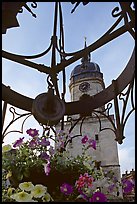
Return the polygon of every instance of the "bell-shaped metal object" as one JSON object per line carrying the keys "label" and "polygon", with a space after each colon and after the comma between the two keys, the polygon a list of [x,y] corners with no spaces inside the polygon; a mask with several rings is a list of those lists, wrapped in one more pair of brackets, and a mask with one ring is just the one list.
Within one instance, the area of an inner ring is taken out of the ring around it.
{"label": "bell-shaped metal object", "polygon": [[61,119],[64,116],[65,112],[65,103],[57,96],[53,94],[52,89],[47,93],[43,93],[37,96],[34,100],[32,106],[32,113],[36,120],[40,123],[47,125],[56,125]]}

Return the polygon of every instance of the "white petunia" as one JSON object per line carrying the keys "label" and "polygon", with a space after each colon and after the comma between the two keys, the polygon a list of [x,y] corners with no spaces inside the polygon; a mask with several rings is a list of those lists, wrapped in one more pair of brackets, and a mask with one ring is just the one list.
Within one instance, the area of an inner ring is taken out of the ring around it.
{"label": "white petunia", "polygon": [[47,191],[47,187],[44,186],[40,184],[39,184],[35,186],[31,192],[32,196],[36,198],[41,198],[43,195],[44,197],[44,195]]}
{"label": "white petunia", "polygon": [[18,193],[17,193],[10,196],[10,197],[18,202],[28,202],[32,199],[32,195],[27,193],[23,191]]}
{"label": "white petunia", "polygon": [[10,151],[12,148],[10,144],[6,144],[8,145],[4,145],[2,148],[2,152],[4,152],[2,153]]}
{"label": "white petunia", "polygon": [[24,183],[20,183],[19,186],[19,187],[21,190],[30,191],[34,188],[34,184],[33,186],[32,182],[22,182]]}

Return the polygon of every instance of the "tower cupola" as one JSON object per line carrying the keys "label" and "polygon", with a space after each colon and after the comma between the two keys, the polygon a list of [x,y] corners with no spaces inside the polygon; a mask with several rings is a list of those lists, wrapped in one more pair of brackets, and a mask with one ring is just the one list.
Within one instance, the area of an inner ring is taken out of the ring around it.
{"label": "tower cupola", "polygon": [[[88,78],[92,79],[93,78],[97,78],[101,80],[103,80],[103,75],[100,70],[100,68],[98,64],[94,62],[91,62],[91,60],[90,53],[86,55],[81,59],[81,64],[76,66],[71,73],[70,80],[70,85],[74,83],[77,83],[79,80]],[[85,47],[87,47],[86,44],[86,40],[85,43]]]}

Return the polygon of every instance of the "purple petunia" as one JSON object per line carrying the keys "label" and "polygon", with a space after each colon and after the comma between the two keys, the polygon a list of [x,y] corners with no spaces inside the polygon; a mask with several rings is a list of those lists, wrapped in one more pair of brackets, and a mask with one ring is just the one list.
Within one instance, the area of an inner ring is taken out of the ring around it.
{"label": "purple petunia", "polygon": [[133,183],[129,180],[125,180],[125,179],[122,181],[123,185],[123,192],[126,193],[130,193],[131,192],[133,188]]}
{"label": "purple petunia", "polygon": [[42,159],[47,160],[50,158],[49,156],[46,152],[42,152],[40,156]]}
{"label": "purple petunia", "polygon": [[40,141],[42,142],[39,142],[40,145],[45,146],[49,146],[50,144],[50,142],[45,138],[44,138]]}
{"label": "purple petunia", "polygon": [[90,139],[89,138],[88,142],[90,146],[91,147],[96,150],[96,140]]}
{"label": "purple petunia", "polygon": [[60,185],[60,188],[61,192],[65,194],[66,195],[68,195],[72,193],[73,192],[73,188],[70,184],[64,183],[64,185],[63,183],[61,187]]}
{"label": "purple petunia", "polygon": [[38,130],[34,129],[31,129],[31,128],[27,130],[26,133],[33,137],[37,136],[38,134]]}
{"label": "purple petunia", "polygon": [[113,192],[114,188],[115,188],[115,184],[111,184],[108,188],[109,192]]}
{"label": "purple petunia", "polygon": [[114,182],[118,182],[118,180],[116,176],[114,176],[113,179]]}
{"label": "purple petunia", "polygon": [[88,138],[86,134],[82,139],[81,141],[83,145],[84,144],[88,141]]}
{"label": "purple petunia", "polygon": [[93,198],[90,198],[89,202],[107,202],[107,197],[105,196],[106,195],[100,192],[95,192],[92,197]]}
{"label": "purple petunia", "polygon": [[50,155],[54,155],[55,151],[53,147],[51,145],[49,149],[48,148]]}
{"label": "purple petunia", "polygon": [[29,143],[29,147],[31,148],[35,148],[37,144],[38,144],[36,140],[32,139]]}
{"label": "purple petunia", "polygon": [[15,148],[21,146],[23,142],[24,136],[23,138],[19,138],[18,141],[17,139],[13,146]]}

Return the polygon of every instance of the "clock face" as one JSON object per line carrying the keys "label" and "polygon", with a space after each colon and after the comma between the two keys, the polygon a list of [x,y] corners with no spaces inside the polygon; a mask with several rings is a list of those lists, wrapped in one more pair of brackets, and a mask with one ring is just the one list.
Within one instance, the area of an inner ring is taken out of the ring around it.
{"label": "clock face", "polygon": [[89,89],[90,88],[90,84],[88,82],[84,82],[79,85],[79,90],[82,92],[87,92]]}

